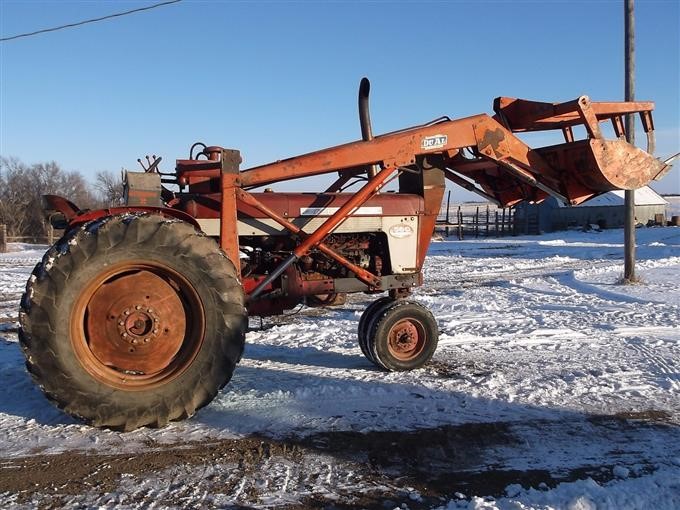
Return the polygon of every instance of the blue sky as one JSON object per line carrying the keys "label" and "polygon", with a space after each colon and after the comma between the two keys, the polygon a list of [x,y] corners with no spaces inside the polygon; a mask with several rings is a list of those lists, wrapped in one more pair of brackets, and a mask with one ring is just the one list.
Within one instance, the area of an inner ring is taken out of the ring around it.
{"label": "blue sky", "polygon": [[[65,168],[92,176],[99,170],[135,169],[137,158],[146,154],[163,155],[167,172],[178,158],[185,158],[194,140],[242,150],[244,168],[360,138],[356,107],[357,86],[362,75],[371,78],[371,112],[375,134],[421,123],[445,114],[456,117],[491,111],[493,98],[502,95],[549,101],[566,101],[587,93],[594,100],[623,100],[623,1],[373,2],[234,2],[185,0],[181,3],[81,27],[0,43],[0,155],[17,157],[28,163],[55,160]],[[680,151],[680,1],[636,1],[637,99],[656,101],[657,155],[664,156]],[[0,28],[3,37],[153,4],[155,1],[24,1],[0,0]],[[680,168],[654,186],[658,191],[680,193]]]}

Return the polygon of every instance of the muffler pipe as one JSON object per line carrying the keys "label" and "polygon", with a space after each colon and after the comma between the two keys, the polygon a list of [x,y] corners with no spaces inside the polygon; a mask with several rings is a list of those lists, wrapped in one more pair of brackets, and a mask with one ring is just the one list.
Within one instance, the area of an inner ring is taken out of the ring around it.
{"label": "muffler pipe", "polygon": [[373,139],[369,108],[370,81],[365,76],[360,81],[358,100],[359,116],[362,139],[365,141],[369,141]]}
{"label": "muffler pipe", "polygon": [[[370,82],[367,77],[363,77],[360,82],[358,98],[358,104],[359,116],[362,139],[364,141],[369,141],[373,139],[372,129],[370,116],[369,105]],[[374,164],[369,167],[367,174],[370,179],[378,173],[380,169],[378,165]]]}

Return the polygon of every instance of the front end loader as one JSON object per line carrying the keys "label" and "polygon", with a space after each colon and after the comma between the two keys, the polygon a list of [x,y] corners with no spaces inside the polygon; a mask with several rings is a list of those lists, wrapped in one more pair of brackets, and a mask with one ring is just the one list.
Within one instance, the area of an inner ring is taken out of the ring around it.
{"label": "front end loader", "polygon": [[[20,338],[29,371],[51,401],[69,413],[95,425],[128,430],[143,426],[157,426],[193,415],[227,383],[243,352],[248,316],[274,316],[299,305],[324,306],[341,303],[345,294],[360,292],[378,297],[365,310],[358,324],[358,343],[366,358],[384,370],[408,370],[424,366],[435,353],[438,337],[437,321],[425,307],[409,298],[413,288],[423,284],[422,269],[440,208],[447,179],[503,207],[553,196],[572,205],[613,189],[636,189],[663,175],[670,167],[653,157],[653,102],[592,102],[586,95],[565,103],[547,103],[508,98],[496,98],[493,115],[482,114],[454,120],[447,117],[379,136],[372,135],[368,105],[369,82],[363,79],[359,95],[362,140],[243,170],[239,151],[195,143],[187,159],[177,160],[173,173],[160,172],[160,157],[150,160],[142,173],[126,173],[126,206],[83,212],[62,197],[44,197],[54,223],[66,228],[63,238],[50,248],[31,276],[21,303]],[[283,193],[264,188],[282,181],[325,174],[337,175],[332,185],[319,193]],[[637,113],[648,136],[649,153],[625,143],[622,117]],[[565,141],[548,147],[531,148],[516,134],[543,130],[558,130]],[[604,139],[602,123],[610,122],[616,139]],[[587,137],[576,141],[573,128],[583,127]],[[393,181],[397,191],[385,191]]]}

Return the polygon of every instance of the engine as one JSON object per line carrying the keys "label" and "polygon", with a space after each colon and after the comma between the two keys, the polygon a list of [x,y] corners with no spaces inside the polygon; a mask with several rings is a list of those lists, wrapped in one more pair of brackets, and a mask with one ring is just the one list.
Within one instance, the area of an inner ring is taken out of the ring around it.
{"label": "engine", "polygon": [[[359,233],[355,234],[331,234],[323,243],[356,265],[372,272],[377,275],[390,274],[387,243],[383,233]],[[264,237],[241,237],[241,261],[243,277],[267,274],[274,269],[284,260],[290,256],[295,246],[295,237],[268,236]],[[316,249],[298,260],[295,267],[302,280],[312,280],[346,278],[353,277],[350,271],[341,264]]]}

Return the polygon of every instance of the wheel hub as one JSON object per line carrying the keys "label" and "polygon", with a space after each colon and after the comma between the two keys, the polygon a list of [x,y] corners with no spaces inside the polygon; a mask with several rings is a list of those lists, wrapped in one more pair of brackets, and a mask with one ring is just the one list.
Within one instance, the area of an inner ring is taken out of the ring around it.
{"label": "wheel hub", "polygon": [[424,347],[425,341],[424,331],[421,324],[414,320],[406,319],[400,321],[393,325],[388,334],[388,348],[391,354],[397,358],[403,360],[408,360],[413,358],[420,354]]}
{"label": "wheel hub", "polygon": [[127,308],[117,317],[118,329],[119,334],[122,339],[133,345],[140,343],[148,343],[157,339],[162,326],[161,320],[153,308],[141,304],[137,304],[133,307]]}
{"label": "wheel hub", "polygon": [[145,375],[157,373],[170,365],[181,349],[187,329],[187,317],[184,305],[175,288],[163,275],[149,270],[140,270],[121,275],[102,284],[94,290],[86,310],[85,328],[89,349],[99,362],[109,367],[128,374]]}
{"label": "wheel hub", "polygon": [[409,321],[403,321],[395,326],[392,331],[390,337],[390,342],[397,352],[407,352],[413,350],[417,343],[418,337],[418,332],[416,327]]}

